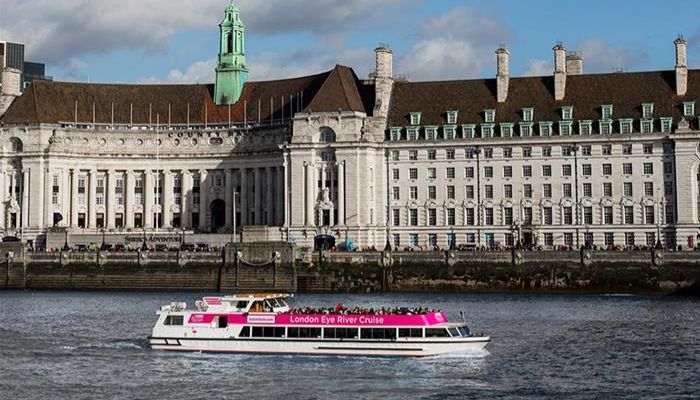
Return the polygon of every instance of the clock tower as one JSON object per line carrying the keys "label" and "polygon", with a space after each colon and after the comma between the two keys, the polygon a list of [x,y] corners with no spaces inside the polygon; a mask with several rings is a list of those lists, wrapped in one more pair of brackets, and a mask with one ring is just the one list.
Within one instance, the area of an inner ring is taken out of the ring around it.
{"label": "clock tower", "polygon": [[225,9],[225,18],[220,24],[220,47],[216,72],[215,101],[217,105],[223,105],[236,103],[239,99],[244,85],[248,78],[248,71],[245,58],[245,24],[241,21],[239,9],[232,3]]}

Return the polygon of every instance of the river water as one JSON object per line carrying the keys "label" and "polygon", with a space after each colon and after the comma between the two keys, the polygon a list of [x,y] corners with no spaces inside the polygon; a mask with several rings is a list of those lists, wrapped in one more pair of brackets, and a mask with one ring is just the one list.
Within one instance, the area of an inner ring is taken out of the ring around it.
{"label": "river water", "polygon": [[199,296],[186,293],[6,292],[0,292],[0,399],[235,399],[239,398],[302,399],[350,398],[355,399],[568,398],[572,399],[619,398],[691,399],[700,396],[700,301],[696,299],[646,296],[483,294],[297,295],[295,305],[328,306],[338,304],[368,306],[439,306],[454,320],[463,309],[474,331],[487,333],[494,339],[483,354],[416,359],[179,354],[150,351],[145,340],[155,320],[154,309],[175,300],[193,304]]}

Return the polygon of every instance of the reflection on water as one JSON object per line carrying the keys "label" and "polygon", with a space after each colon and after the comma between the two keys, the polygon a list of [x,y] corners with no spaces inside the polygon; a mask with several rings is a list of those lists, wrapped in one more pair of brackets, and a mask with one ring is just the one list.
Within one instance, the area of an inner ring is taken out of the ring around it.
{"label": "reflection on water", "polygon": [[0,399],[15,398],[87,399],[102,398],[288,398],[375,398],[392,399],[415,398],[639,398],[643,397],[692,398],[698,392],[697,366],[700,361],[700,309],[697,300],[639,296],[471,294],[298,295],[293,301],[296,306],[331,306],[340,303],[350,306],[418,306],[441,307],[455,321],[462,309],[473,329],[493,337],[486,351],[476,354],[461,354],[415,359],[235,355],[179,354],[151,351],[144,340],[153,325],[157,306],[177,300],[193,304],[198,297],[192,294],[24,292],[0,292],[0,372]]}

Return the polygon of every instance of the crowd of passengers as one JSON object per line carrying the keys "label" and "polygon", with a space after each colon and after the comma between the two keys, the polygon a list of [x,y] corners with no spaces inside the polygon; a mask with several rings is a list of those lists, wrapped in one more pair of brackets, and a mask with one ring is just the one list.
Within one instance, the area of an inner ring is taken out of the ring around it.
{"label": "crowd of passengers", "polygon": [[431,309],[422,306],[417,308],[409,307],[397,307],[393,308],[387,307],[378,308],[346,307],[340,304],[334,308],[324,308],[310,307],[296,308],[292,307],[289,312],[290,314],[305,315],[423,315],[431,313],[440,313],[442,309]]}

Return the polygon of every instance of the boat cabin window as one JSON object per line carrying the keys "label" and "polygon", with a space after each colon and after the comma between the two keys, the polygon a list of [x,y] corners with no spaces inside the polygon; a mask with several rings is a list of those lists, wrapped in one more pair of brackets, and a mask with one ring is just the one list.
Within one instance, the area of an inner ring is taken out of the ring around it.
{"label": "boat cabin window", "polygon": [[425,337],[448,337],[450,336],[446,328],[426,328],[425,331]]}
{"label": "boat cabin window", "polygon": [[226,328],[228,325],[228,317],[226,316],[218,316],[217,319],[217,327],[220,328]]}
{"label": "boat cabin window", "polygon": [[423,332],[422,328],[399,328],[399,337],[404,338],[422,338],[423,336]]}
{"label": "boat cabin window", "polygon": [[454,337],[460,337],[461,335],[461,334],[457,328],[449,328],[448,330],[451,336]]}
{"label": "boat cabin window", "polygon": [[285,327],[252,327],[252,337],[272,337],[281,338],[285,337]]}
{"label": "boat cabin window", "polygon": [[250,337],[250,327],[248,326],[244,326],[241,331],[239,335],[239,337]]}
{"label": "boat cabin window", "polygon": [[397,332],[396,328],[361,328],[361,339],[381,339],[392,340],[396,339]]}
{"label": "boat cabin window", "polygon": [[358,332],[358,328],[323,328],[323,335],[324,339],[356,339],[359,337]]}
{"label": "boat cabin window", "polygon": [[180,315],[170,315],[165,318],[164,325],[171,326],[182,326],[184,323],[184,316]]}
{"label": "boat cabin window", "polygon": [[321,328],[307,327],[288,327],[287,337],[292,338],[321,338]]}
{"label": "boat cabin window", "polygon": [[245,310],[248,306],[249,302],[247,301],[238,301],[235,306],[235,308],[239,311]]}
{"label": "boat cabin window", "polygon": [[468,327],[466,326],[462,326],[464,327],[459,327],[458,329],[463,337],[467,337],[471,335]]}
{"label": "boat cabin window", "polygon": [[255,313],[263,312],[264,311],[263,302],[261,301],[254,301],[249,311]]}

